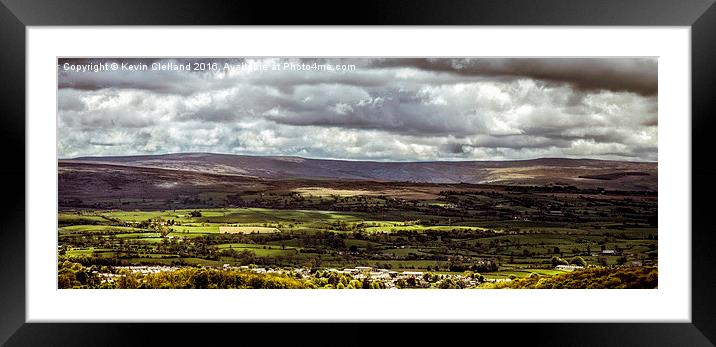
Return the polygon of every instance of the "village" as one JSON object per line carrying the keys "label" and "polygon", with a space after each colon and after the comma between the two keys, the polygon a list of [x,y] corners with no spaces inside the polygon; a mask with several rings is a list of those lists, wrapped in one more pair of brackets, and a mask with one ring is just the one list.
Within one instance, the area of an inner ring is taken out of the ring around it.
{"label": "village", "polygon": [[[225,264],[221,267],[212,269],[235,270],[260,274],[276,274],[304,280],[309,280],[321,277],[328,277],[332,274],[340,275],[349,279],[361,281],[367,280],[381,284],[380,288],[390,289],[409,288],[422,288],[439,287],[441,282],[449,283],[456,288],[473,288],[485,282],[510,282],[512,278],[490,278],[468,271],[462,274],[450,273],[437,273],[417,271],[400,271],[362,266],[341,269],[329,268],[314,270],[307,268],[271,268],[255,266],[233,266]],[[174,271],[184,268],[179,266],[161,266],[157,265],[149,266],[114,266],[111,271],[93,271],[104,283],[111,283],[130,273],[145,275]],[[571,271],[582,268],[578,266],[563,266],[562,270]],[[431,287],[431,283],[438,284]]]}

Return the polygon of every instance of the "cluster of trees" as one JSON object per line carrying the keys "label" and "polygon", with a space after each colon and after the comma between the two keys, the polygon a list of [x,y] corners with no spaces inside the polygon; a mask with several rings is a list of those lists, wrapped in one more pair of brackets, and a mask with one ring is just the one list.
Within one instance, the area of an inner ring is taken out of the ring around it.
{"label": "cluster of trees", "polygon": [[[389,283],[367,277],[360,279],[347,274],[318,270],[311,276],[304,278],[299,274],[258,273],[244,270],[187,267],[171,271],[146,274],[142,274],[123,269],[118,272],[113,280],[107,280],[99,275],[113,272],[107,266],[89,265],[62,259],[58,264],[58,287],[63,289],[68,288],[146,289],[204,289],[217,288],[221,289],[242,288],[269,289],[299,288],[354,289],[383,289],[389,287]],[[652,267],[618,267],[616,268],[591,268],[553,276],[533,274],[525,278],[511,277],[512,281],[500,282],[486,282],[485,276],[469,271],[464,272],[461,278],[427,272],[420,277],[408,277],[395,280],[396,288],[424,288],[459,289],[473,287],[477,282],[478,288],[495,289],[617,289],[631,288],[646,289],[658,288],[658,270]]]}
{"label": "cluster of trees", "polygon": [[[86,266],[80,263],[64,260],[59,263],[58,282],[59,288],[147,289],[214,289],[248,288],[263,289],[301,288],[312,289],[318,288],[333,289],[384,289],[388,287],[387,283],[378,279],[372,279],[367,276],[361,279],[355,278],[349,274],[318,270],[310,278],[303,278],[298,274],[293,275],[283,274],[263,274],[242,270],[187,267],[175,270],[146,274],[142,274],[123,269],[116,272],[113,281],[101,277],[99,273],[107,274],[113,272],[106,266]],[[452,289],[466,288],[470,285],[466,280],[438,274],[426,273],[421,277],[410,277],[398,279],[395,283],[397,288],[429,288]],[[463,277],[477,280],[479,284],[485,281],[484,276],[467,270]]]}
{"label": "cluster of trees", "polygon": [[100,278],[97,275],[98,270],[110,271],[106,267],[98,268],[97,266],[87,267],[80,263],[73,262],[66,260],[61,260],[58,264],[58,288],[62,289],[73,288],[103,288]]}
{"label": "cluster of trees", "polygon": [[313,277],[307,281],[308,287],[313,288],[340,289],[382,289],[386,288],[386,284],[382,281],[378,280],[372,280],[367,276],[361,280],[353,278],[351,275],[319,270],[315,272]]}
{"label": "cluster of trees", "polygon": [[175,254],[181,257],[198,257],[206,259],[214,260],[218,259],[219,253],[218,248],[206,241],[209,237],[199,237],[191,240],[181,239],[165,239],[156,245],[156,253],[162,253]]}
{"label": "cluster of trees", "polygon": [[574,265],[579,266],[586,267],[587,265],[586,261],[581,257],[577,256],[568,261],[559,257],[555,257],[557,256],[551,258],[551,263],[552,267],[555,267],[559,265]]}
{"label": "cluster of trees", "polygon": [[201,211],[196,210],[194,211],[189,212],[189,216],[194,217],[202,217],[202,215]]}
{"label": "cluster of trees", "polygon": [[582,270],[551,276],[543,276],[534,274],[525,278],[516,279],[508,282],[486,283],[482,285],[482,288],[489,288],[500,289],[504,288],[523,289],[653,289],[658,287],[658,272],[657,268],[651,267],[621,267],[613,268],[601,267],[599,268],[589,268]]}
{"label": "cluster of trees", "polygon": [[462,272],[466,271],[485,272],[493,272],[498,271],[499,267],[497,263],[493,260],[481,260],[474,262],[465,262],[458,260],[452,259],[448,264],[448,270],[452,272]]}
{"label": "cluster of trees", "polygon": [[167,288],[176,289],[228,289],[243,288],[266,289],[298,289],[306,287],[303,281],[285,275],[275,274],[261,274],[252,272],[236,270],[223,270],[208,268],[199,268],[187,267],[176,270],[154,273],[143,275],[123,270],[122,276],[116,282],[117,288],[138,288],[161,289]]}
{"label": "cluster of trees", "polygon": [[[433,213],[437,215],[448,215],[450,211],[462,211],[462,216],[479,217],[497,220],[502,219],[509,219],[516,215],[534,221],[563,222],[587,222],[608,219],[612,221],[617,220],[626,224],[646,224],[652,227],[657,227],[656,203],[655,199],[639,199],[640,196],[654,197],[657,193],[645,191],[613,191],[605,192],[602,188],[592,189],[581,189],[573,186],[557,185],[550,186],[507,186],[491,191],[475,191],[469,192],[449,190],[440,192],[440,200],[449,203],[444,213]],[[590,198],[589,195],[600,195],[605,193],[622,196],[634,196],[638,198],[610,199],[611,200]],[[567,193],[562,196],[552,195],[547,198],[545,193]],[[510,206],[525,207],[531,209],[518,211]],[[554,215],[549,211],[560,211]]]}
{"label": "cluster of trees", "polygon": [[114,281],[104,281],[99,277],[98,272],[109,273],[109,269],[99,269],[89,268],[79,263],[64,261],[59,264],[58,283],[58,288],[93,288],[116,289],[194,289],[217,288],[227,289],[236,288],[275,289],[292,288],[308,288],[305,281],[285,275],[275,274],[262,274],[246,271],[188,267],[175,270],[148,274],[135,273],[124,269],[119,271],[118,275]]}
{"label": "cluster of trees", "polygon": [[422,279],[427,285],[424,287],[428,288],[451,289],[461,289],[468,288],[472,286],[466,279],[471,279],[477,281],[477,283],[485,283],[485,277],[481,274],[470,271],[465,271],[463,274],[463,278],[458,278],[450,276],[428,273],[424,274]]}

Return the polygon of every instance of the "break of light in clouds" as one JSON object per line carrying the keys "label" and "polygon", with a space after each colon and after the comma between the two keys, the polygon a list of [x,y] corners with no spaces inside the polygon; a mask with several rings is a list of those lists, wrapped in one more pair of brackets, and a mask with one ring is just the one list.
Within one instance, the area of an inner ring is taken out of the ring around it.
{"label": "break of light in clouds", "polygon": [[[58,95],[59,157],[154,154],[182,152],[206,152],[257,155],[284,155],[320,158],[407,161],[442,160],[495,160],[557,157],[657,161],[657,58],[587,58],[445,59],[361,58],[339,59],[256,58],[236,59],[58,59]],[[251,71],[246,69],[224,70],[223,66],[255,66],[287,63],[355,65],[355,71]],[[149,71],[120,71],[80,72],[64,70],[65,64],[113,63],[147,64]],[[190,62],[217,62],[218,71],[151,71],[152,63],[186,64]]]}

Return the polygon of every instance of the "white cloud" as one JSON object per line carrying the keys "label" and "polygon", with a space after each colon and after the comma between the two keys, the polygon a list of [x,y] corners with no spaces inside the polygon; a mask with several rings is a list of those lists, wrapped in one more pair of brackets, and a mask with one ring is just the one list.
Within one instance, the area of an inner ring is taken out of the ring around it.
{"label": "white cloud", "polygon": [[[657,160],[657,96],[640,91],[651,88],[645,81],[591,82],[579,79],[580,89],[567,76],[562,84],[552,75],[548,79],[520,76],[507,78],[490,74],[454,72],[409,64],[384,66],[369,59],[353,59],[340,62],[357,64],[357,71],[344,73],[299,71],[198,73],[194,72],[76,74],[61,72],[58,96],[59,140],[60,157],[95,155],[122,155],[179,152],[210,152],[267,155],[294,155],[327,158],[392,160],[523,159],[541,157],[580,157],[639,160]],[[252,59],[253,64],[281,62],[277,59]],[[619,89],[621,85],[639,87],[640,92]],[[620,68],[634,65],[619,59]],[[597,89],[600,84],[616,90]],[[587,67],[583,62],[572,66]]]}

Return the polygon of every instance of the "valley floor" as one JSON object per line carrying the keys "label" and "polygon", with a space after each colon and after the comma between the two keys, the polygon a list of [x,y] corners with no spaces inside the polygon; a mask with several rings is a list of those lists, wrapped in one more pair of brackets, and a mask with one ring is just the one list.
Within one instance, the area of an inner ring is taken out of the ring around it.
{"label": "valley floor", "polygon": [[[116,279],[126,276],[158,276],[157,272],[172,272],[189,269],[210,269],[263,276],[267,275],[312,281],[310,287],[338,286],[320,279],[339,276],[347,281],[368,281],[381,288],[440,287],[452,288],[489,287],[494,284],[539,276],[554,276],[591,268],[636,268],[656,266],[657,229],[644,225],[616,226],[595,222],[583,224],[519,220],[481,222],[477,219],[436,216],[420,219],[418,215],[399,211],[374,214],[358,212],[253,208],[221,208],[154,211],[87,210],[61,211],[58,218],[58,253],[60,264],[59,280],[66,287],[85,287],[91,273],[95,285],[112,286]],[[72,264],[84,267],[85,280],[62,278],[62,268],[72,268]]]}

